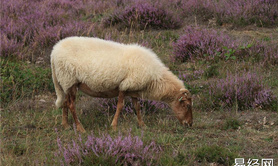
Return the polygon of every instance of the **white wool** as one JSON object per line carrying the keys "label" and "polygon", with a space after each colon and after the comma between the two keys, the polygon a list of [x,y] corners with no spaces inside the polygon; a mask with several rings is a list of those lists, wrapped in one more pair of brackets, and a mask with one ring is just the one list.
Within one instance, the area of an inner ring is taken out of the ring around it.
{"label": "white wool", "polygon": [[61,106],[64,95],[70,87],[79,82],[85,83],[89,88],[97,92],[103,92],[117,88],[121,91],[138,91],[147,87],[149,83],[155,80],[161,80],[164,72],[168,70],[156,55],[149,49],[136,45],[129,45],[117,43],[112,41],[108,41],[97,38],[81,37],[70,37],[60,41],[55,45],[51,54],[51,63],[55,88],[58,98],[56,102],[57,106]]}

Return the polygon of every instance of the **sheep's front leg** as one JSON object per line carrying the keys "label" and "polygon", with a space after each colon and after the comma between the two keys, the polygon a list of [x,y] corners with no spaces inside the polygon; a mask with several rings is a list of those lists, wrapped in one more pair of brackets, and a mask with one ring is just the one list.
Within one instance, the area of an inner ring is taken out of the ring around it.
{"label": "sheep's front leg", "polygon": [[132,97],[132,102],[134,107],[136,111],[137,117],[138,122],[140,127],[144,127],[145,125],[143,121],[141,116],[140,105],[137,98]]}
{"label": "sheep's front leg", "polygon": [[77,131],[82,132],[80,133],[84,133],[86,132],[79,120],[76,113],[75,107],[75,103],[77,88],[78,87],[74,86],[73,87],[69,89],[69,94],[68,92],[69,98],[69,108],[72,114],[73,118],[75,122]]}
{"label": "sheep's front leg", "polygon": [[116,131],[117,126],[118,118],[122,109],[124,105],[124,99],[125,95],[124,97],[124,92],[120,91],[119,94],[118,98],[117,109],[115,114],[111,125],[114,131],[115,129]]}

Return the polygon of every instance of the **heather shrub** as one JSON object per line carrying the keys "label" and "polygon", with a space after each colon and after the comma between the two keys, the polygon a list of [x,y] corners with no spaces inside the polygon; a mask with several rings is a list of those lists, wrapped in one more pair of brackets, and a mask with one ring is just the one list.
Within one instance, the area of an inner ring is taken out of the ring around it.
{"label": "heather shrub", "polygon": [[140,104],[142,111],[146,114],[156,113],[156,112],[160,110],[164,110],[169,108],[168,105],[162,102],[157,101],[145,100],[140,99]]}
{"label": "heather shrub", "polygon": [[82,11],[86,9],[85,1],[62,1],[52,0],[44,1],[4,0],[1,4],[1,18],[0,25],[1,43],[1,56],[7,57],[12,56],[23,58],[27,56],[31,57],[36,54],[40,53],[42,48],[46,48],[51,47],[59,40],[69,36],[73,36],[91,35],[93,31],[93,27],[87,22],[83,21],[78,17],[82,17]]}
{"label": "heather shrub", "polygon": [[[168,108],[169,107],[165,104],[161,102],[156,101],[146,100],[139,99],[141,112],[143,112],[146,114],[148,114],[156,112],[156,111]],[[97,108],[102,112],[107,110],[111,111],[115,111],[117,107],[117,98],[109,99],[102,98],[98,98],[97,101],[98,106]],[[131,113],[135,112],[132,102],[130,98],[126,98],[125,100],[125,104],[123,109],[125,113]]]}
{"label": "heather shrub", "polygon": [[203,70],[194,70],[192,74],[190,73],[185,73],[179,72],[178,77],[182,80],[186,82],[187,82],[199,79],[203,76],[204,72]]}
{"label": "heather shrub", "polygon": [[[95,99],[97,100],[97,107],[96,107],[99,111],[103,112],[112,111],[114,112],[117,108],[117,104],[118,100],[117,98],[108,99],[104,98],[99,98]],[[125,101],[123,110],[126,114],[127,113],[133,112],[133,107],[130,99],[125,99]]]}
{"label": "heather shrub", "polygon": [[1,32],[0,36],[1,38],[0,44],[1,50],[0,49],[1,53],[0,51],[1,56],[6,56],[4,57],[11,56],[21,55],[21,52],[19,51],[23,50],[23,44],[18,42],[14,39],[10,39],[5,35]]}
{"label": "heather shrub", "polygon": [[205,21],[213,17],[214,15],[214,13],[212,9],[208,7],[211,7],[207,5],[211,4],[210,3],[210,1],[207,1],[205,2],[201,0],[186,0],[179,4],[179,6],[182,10],[182,14],[185,16],[190,16],[195,15],[199,17],[197,18],[201,18],[204,22]]}
{"label": "heather shrub", "polygon": [[210,65],[212,66],[207,66],[209,67],[205,70],[204,75],[207,79],[208,78],[214,77],[219,75],[219,66],[217,65]]}
{"label": "heather shrub", "polygon": [[185,28],[184,33],[177,41],[173,43],[173,54],[170,58],[172,62],[182,62],[199,60],[212,61],[227,60],[225,61],[234,60],[243,60],[250,59],[255,62],[259,62],[263,64],[270,65],[278,65],[278,48],[276,47],[277,43],[270,41],[260,41],[246,42],[237,40],[221,32],[217,32],[216,30],[203,29],[199,27],[189,27],[191,26]]}
{"label": "heather shrub", "polygon": [[197,60],[199,59],[212,60],[216,58],[223,58],[229,53],[230,49],[234,50],[238,47],[237,45],[229,36],[214,30],[202,29],[198,27],[191,27],[189,26],[185,28],[184,33],[177,41],[173,43],[173,47],[174,53],[171,57],[172,62],[185,62],[189,60]]}
{"label": "heather shrub", "polygon": [[199,0],[187,0],[182,3],[181,6],[184,15],[187,16],[195,15],[203,20],[207,20],[212,18],[216,18],[216,22],[219,26],[225,23],[231,23],[235,25],[242,26],[253,24],[255,24],[258,26],[274,26],[278,24],[278,12],[277,10],[278,6],[278,2],[275,0],[236,0],[238,1],[223,0],[219,1],[215,0],[209,0],[205,1]]}
{"label": "heather shrub", "polygon": [[142,141],[141,137],[137,136],[132,136],[130,132],[126,137],[121,134],[115,137],[113,137],[108,134],[102,134],[99,136],[95,136],[93,133],[88,136],[86,141],[84,142],[80,136],[78,140],[72,140],[72,142],[67,145],[63,145],[61,140],[58,136],[57,141],[59,151],[54,155],[58,158],[62,158],[60,161],[62,165],[75,165],[79,164],[83,165],[150,165],[155,164],[158,160],[162,151],[161,147],[153,141],[147,144]]}
{"label": "heather shrub", "polygon": [[230,108],[236,106],[240,110],[248,109],[253,108],[263,108],[265,109],[272,108],[272,104],[278,99],[267,86],[263,82],[261,77],[254,73],[248,73],[240,76],[236,75],[237,76],[229,75],[224,79],[220,79],[209,85],[209,93],[210,93],[213,106],[220,107],[226,107]]}
{"label": "heather shrub", "polygon": [[142,29],[140,30],[152,28],[153,29],[175,29],[180,27],[181,25],[179,18],[173,16],[172,13],[167,10],[163,8],[157,3],[153,5],[147,2],[137,2],[137,3],[129,5],[123,9],[116,10],[111,16],[104,20],[104,25],[107,26],[113,25],[112,26],[119,24],[120,29],[121,28],[129,28]]}
{"label": "heather shrub", "polygon": [[248,51],[247,55],[254,61],[256,62],[260,62],[263,65],[278,65],[278,50],[277,43],[276,43],[273,41],[268,42],[264,41],[257,41],[251,44],[253,45],[249,48],[244,50]]}
{"label": "heather shrub", "polygon": [[278,2],[274,0],[241,0],[239,1],[233,1],[231,4],[231,1],[225,1],[221,3],[220,4],[219,8],[220,8],[224,6],[227,8],[220,10],[216,11],[219,24],[221,24],[227,22],[231,22],[237,25],[244,25],[255,24],[258,26],[273,26],[278,24],[278,12],[277,10],[278,6]]}

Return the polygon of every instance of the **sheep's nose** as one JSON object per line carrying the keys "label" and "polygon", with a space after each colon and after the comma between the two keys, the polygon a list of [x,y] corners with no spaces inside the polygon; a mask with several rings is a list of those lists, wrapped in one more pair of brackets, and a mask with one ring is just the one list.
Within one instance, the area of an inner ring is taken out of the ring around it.
{"label": "sheep's nose", "polygon": [[193,123],[191,120],[190,122],[188,122],[186,123],[188,127],[192,127]]}
{"label": "sheep's nose", "polygon": [[185,119],[182,123],[183,125],[188,127],[192,127],[193,123],[192,121],[188,122],[186,122]]}

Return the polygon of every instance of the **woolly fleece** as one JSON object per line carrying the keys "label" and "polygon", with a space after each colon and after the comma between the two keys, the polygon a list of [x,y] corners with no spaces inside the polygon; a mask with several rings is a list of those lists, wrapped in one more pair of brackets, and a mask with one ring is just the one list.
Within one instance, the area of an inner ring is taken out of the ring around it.
{"label": "woolly fleece", "polygon": [[177,80],[176,82],[180,88],[184,87],[182,82],[175,77],[161,61],[152,50],[140,46],[135,44],[128,45],[104,40],[98,38],[80,37],[69,37],[58,42],[54,47],[51,54],[51,59],[52,75],[57,96],[56,106],[59,107],[61,106],[68,89],[77,83],[85,83],[88,87],[96,92],[104,92],[118,88],[121,91],[139,91],[145,89],[154,81],[163,80],[163,74],[167,73]]}

